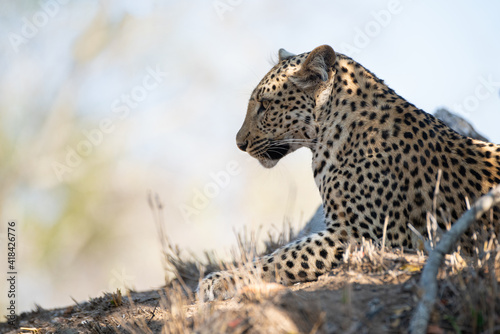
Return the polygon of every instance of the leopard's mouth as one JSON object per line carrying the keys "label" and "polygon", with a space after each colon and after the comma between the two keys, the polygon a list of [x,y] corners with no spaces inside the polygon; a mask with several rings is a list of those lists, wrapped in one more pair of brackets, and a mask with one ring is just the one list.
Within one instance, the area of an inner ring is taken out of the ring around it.
{"label": "leopard's mouth", "polygon": [[258,159],[261,164],[262,165],[267,168],[271,168],[275,166],[279,160],[290,152],[290,145],[285,143],[273,143],[266,151],[260,154]]}
{"label": "leopard's mouth", "polygon": [[288,153],[290,149],[290,145],[285,143],[283,144],[278,144],[275,143],[266,151],[265,155],[266,155],[272,160],[278,160],[282,158]]}

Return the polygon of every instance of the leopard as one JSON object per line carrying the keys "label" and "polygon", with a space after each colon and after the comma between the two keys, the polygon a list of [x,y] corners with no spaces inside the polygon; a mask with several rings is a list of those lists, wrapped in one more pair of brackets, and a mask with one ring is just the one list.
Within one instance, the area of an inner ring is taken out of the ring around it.
{"label": "leopard", "polygon": [[[312,153],[312,168],[315,182],[321,195],[325,228],[280,247],[270,254],[258,258],[248,267],[210,273],[200,283],[197,290],[201,300],[227,299],[234,296],[236,276],[243,277],[243,271],[256,270],[264,282],[276,282],[286,285],[315,280],[343,264],[347,245],[352,242],[359,243],[364,239],[380,243],[383,236],[388,248],[415,249],[422,247],[421,236],[428,232],[427,223],[431,212],[439,228],[445,230],[469,208],[470,203],[500,183],[500,145],[462,136],[433,116],[407,101],[361,64],[327,45],[322,45],[309,52],[296,55],[283,49],[278,50],[279,59],[252,92],[243,124],[236,137],[237,147],[257,160],[264,168],[272,168],[284,157],[302,147],[308,148]],[[483,231],[493,236],[498,235],[500,210],[495,206],[490,213],[483,216],[460,238],[460,247],[465,252],[471,252],[477,231]]]}

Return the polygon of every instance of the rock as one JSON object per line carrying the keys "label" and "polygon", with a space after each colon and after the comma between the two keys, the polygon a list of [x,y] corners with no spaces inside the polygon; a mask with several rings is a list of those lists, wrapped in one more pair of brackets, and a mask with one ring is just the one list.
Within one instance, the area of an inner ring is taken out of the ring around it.
{"label": "rock", "polygon": [[488,139],[477,132],[472,125],[460,116],[450,112],[443,108],[439,108],[434,114],[434,116],[444,122],[448,126],[458,133],[465,136],[476,139],[484,141],[488,141]]}
{"label": "rock", "polygon": [[326,229],[324,214],[324,212],[322,206],[320,205],[317,210],[313,216],[306,224],[302,229],[297,235],[297,237],[293,240],[296,240],[311,234],[314,233],[322,231]]}

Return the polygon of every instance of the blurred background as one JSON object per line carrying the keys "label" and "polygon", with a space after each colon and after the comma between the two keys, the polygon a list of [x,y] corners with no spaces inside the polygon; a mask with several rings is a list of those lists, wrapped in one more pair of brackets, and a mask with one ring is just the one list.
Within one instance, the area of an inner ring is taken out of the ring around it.
{"label": "blurred background", "polygon": [[[459,1],[311,1],[307,2],[223,0],[204,1],[114,0],[105,1],[29,0],[0,1],[0,235],[2,268],[6,263],[6,243],[7,221],[17,222],[18,311],[28,311],[38,304],[45,308],[68,305],[125,286],[140,290],[156,288],[164,283],[160,244],[152,213],[148,205],[148,192],[156,193],[163,202],[166,233],[184,252],[200,256],[205,249],[214,249],[223,258],[236,243],[235,232],[261,229],[260,236],[280,231],[285,221],[297,227],[311,216],[321,202],[310,169],[311,155],[305,148],[285,158],[273,169],[268,171],[235,147],[235,136],[243,120],[250,92],[276,61],[279,47],[298,54],[328,43],[337,51],[350,55],[387,82],[399,94],[429,113],[442,106],[464,117],[493,142],[500,143],[500,67],[500,46],[498,42],[500,3]],[[5,311],[6,291],[0,291],[0,315]]]}

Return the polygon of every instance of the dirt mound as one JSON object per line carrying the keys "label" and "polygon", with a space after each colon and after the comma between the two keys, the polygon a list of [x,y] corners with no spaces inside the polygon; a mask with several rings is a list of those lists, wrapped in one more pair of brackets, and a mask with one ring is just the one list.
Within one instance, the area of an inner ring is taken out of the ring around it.
{"label": "dirt mound", "polygon": [[[144,292],[128,291],[124,297],[119,291],[67,307],[50,310],[39,309],[19,316],[16,328],[4,323],[0,324],[0,333],[214,333],[406,333],[412,312],[417,304],[420,294],[417,285],[421,269],[426,259],[422,254],[395,250],[383,252],[369,242],[359,247],[351,246],[346,254],[344,265],[316,281],[287,287],[272,283],[258,282],[240,289],[236,297],[229,300],[206,303],[197,302],[193,292],[200,275],[194,268],[201,266],[190,261],[184,262],[178,258],[176,276],[165,288]],[[498,288],[498,279],[500,272],[500,258],[497,252],[491,252],[487,257],[464,260],[456,253],[448,257],[445,265],[440,272],[439,296],[429,329],[431,333],[464,332],[481,332],[489,329],[498,330],[500,323],[500,296]],[[170,260],[177,256],[170,253]]]}

